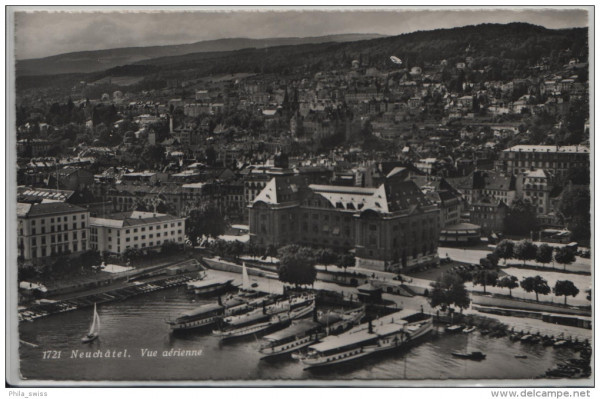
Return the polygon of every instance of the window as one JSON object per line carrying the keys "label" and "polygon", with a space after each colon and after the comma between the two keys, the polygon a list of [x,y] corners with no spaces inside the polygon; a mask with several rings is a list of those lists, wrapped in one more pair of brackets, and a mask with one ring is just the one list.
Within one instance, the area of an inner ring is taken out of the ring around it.
{"label": "window", "polygon": [[142,227],[141,230],[143,232],[145,232],[145,227]]}
{"label": "window", "polygon": [[161,235],[161,233],[157,233],[156,236],[158,239]]}
{"label": "window", "polygon": [[85,222],[81,222],[81,228],[85,228]]}
{"label": "window", "polygon": [[77,233],[75,230],[72,234],[73,238],[73,240],[77,240]]}
{"label": "window", "polygon": [[128,228],[126,231],[126,234],[129,234],[130,232],[130,231]]}
{"label": "window", "polygon": [[32,220],[31,225],[34,226],[35,226],[36,222],[35,220]]}
{"label": "window", "polygon": [[134,233],[137,233],[138,231],[138,230],[136,227],[134,230]]}
{"label": "window", "polygon": [[180,222],[178,222],[177,225],[180,226],[183,224]]}
{"label": "window", "polygon": [[149,234],[149,238],[153,238],[153,234]]}
{"label": "window", "polygon": [[86,231],[82,231],[82,239],[85,239],[86,237]]}
{"label": "window", "polygon": [[76,215],[73,215],[72,218],[73,221],[77,220],[76,219]]}
{"label": "window", "polygon": [[35,235],[36,233],[36,229],[34,228],[32,228],[32,235]]}
{"label": "window", "polygon": [[73,229],[77,229],[77,224],[75,223],[73,223]]}
{"label": "window", "polygon": [[150,225],[149,230],[153,230],[153,226],[151,226]]}

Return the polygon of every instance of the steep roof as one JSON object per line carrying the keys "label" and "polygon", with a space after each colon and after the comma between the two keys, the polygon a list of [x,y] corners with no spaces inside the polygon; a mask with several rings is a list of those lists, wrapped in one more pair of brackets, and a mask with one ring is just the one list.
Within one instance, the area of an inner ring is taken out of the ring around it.
{"label": "steep roof", "polygon": [[77,212],[86,212],[86,209],[70,204],[62,202],[50,202],[46,203],[32,204],[27,210],[26,204],[18,204],[17,211],[18,216],[23,217],[34,217],[58,214],[72,213]]}

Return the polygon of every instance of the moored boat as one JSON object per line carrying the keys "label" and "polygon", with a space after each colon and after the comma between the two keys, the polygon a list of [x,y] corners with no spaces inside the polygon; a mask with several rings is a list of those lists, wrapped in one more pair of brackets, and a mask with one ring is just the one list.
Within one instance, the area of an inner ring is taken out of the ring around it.
{"label": "moored boat", "polygon": [[465,328],[463,331],[463,333],[467,333],[467,334],[472,332],[476,330],[476,327],[474,326],[470,326],[472,327]]}
{"label": "moored boat", "polygon": [[166,321],[170,326],[172,331],[181,330],[198,329],[212,326],[220,321],[224,317],[234,315],[242,314],[249,311],[253,308],[245,302],[239,299],[227,301],[227,304],[222,303],[220,297],[218,302],[209,304],[202,305],[190,311],[183,313],[172,319]]}
{"label": "moored boat", "polygon": [[283,330],[277,332],[264,337],[265,342],[259,350],[263,359],[276,356],[288,354],[302,349],[319,341],[330,333],[343,332],[359,322],[365,314],[365,309],[363,305],[361,308],[352,310],[347,312],[331,312],[327,313],[326,317],[315,315],[317,320],[306,320],[300,321]]}
{"label": "moored boat", "polygon": [[358,326],[338,336],[328,336],[319,343],[309,346],[308,353],[300,358],[306,369],[328,366],[358,359],[367,356],[401,347],[408,342],[416,339],[430,332],[433,328],[431,316],[418,312],[404,310]]}
{"label": "moored boat", "polygon": [[460,325],[450,325],[445,328],[445,331],[449,333],[457,333],[463,330],[464,326]]}
{"label": "moored boat", "polygon": [[468,359],[473,360],[482,360],[486,358],[486,355],[479,351],[474,351],[469,353],[465,352],[466,353],[460,352],[452,352],[452,355],[456,357]]}
{"label": "moored boat", "polygon": [[233,279],[225,277],[212,277],[208,276],[201,279],[191,281],[187,283],[187,288],[192,291],[197,295],[202,295],[206,296],[219,294],[220,293],[225,292],[233,287],[232,285]]}

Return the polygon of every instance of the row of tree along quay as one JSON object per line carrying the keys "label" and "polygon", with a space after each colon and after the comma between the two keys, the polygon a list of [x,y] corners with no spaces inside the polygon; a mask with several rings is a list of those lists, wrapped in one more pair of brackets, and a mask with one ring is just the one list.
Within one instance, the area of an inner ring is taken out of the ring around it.
{"label": "row of tree along quay", "polygon": [[[432,307],[440,306],[445,307],[455,306],[461,309],[469,308],[470,302],[469,295],[465,286],[465,282],[471,282],[475,285],[480,285],[483,289],[483,293],[487,293],[486,287],[493,287],[508,288],[510,298],[512,298],[512,290],[519,287],[529,293],[535,293],[537,303],[540,295],[547,295],[552,292],[557,296],[564,296],[564,305],[567,306],[567,296],[576,297],[580,291],[571,280],[558,280],[553,287],[549,286],[547,280],[540,275],[525,277],[520,281],[516,276],[507,275],[500,270],[498,266],[499,255],[495,252],[480,259],[480,268],[466,268],[444,273],[438,280],[431,284],[432,288],[429,299]],[[523,244],[531,251],[530,242],[524,241]],[[591,301],[591,290],[587,290],[587,299]],[[508,246],[509,241],[505,241],[503,248]]]}
{"label": "row of tree along quay", "polygon": [[504,259],[505,263],[510,259],[515,259],[523,261],[522,267],[526,267],[526,261],[535,261],[544,265],[553,262],[563,265],[563,270],[566,271],[566,267],[576,261],[575,250],[566,246],[554,248],[549,245],[544,243],[538,246],[529,240],[521,240],[516,243],[510,240],[502,240],[496,247],[493,253],[500,259]]}

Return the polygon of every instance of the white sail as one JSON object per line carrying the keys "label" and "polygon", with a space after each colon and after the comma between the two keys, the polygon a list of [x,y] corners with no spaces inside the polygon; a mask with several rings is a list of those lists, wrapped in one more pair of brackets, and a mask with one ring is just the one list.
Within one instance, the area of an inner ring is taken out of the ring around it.
{"label": "white sail", "polygon": [[94,304],[94,308],[93,319],[88,335],[92,335],[95,331],[96,328],[97,318],[96,304]]}
{"label": "white sail", "polygon": [[242,281],[242,287],[244,290],[248,290],[251,288],[249,278],[246,267],[245,262],[243,262]]}
{"label": "white sail", "polygon": [[99,334],[100,330],[100,319],[98,314],[96,310],[96,308],[94,313],[95,315],[96,329],[96,333]]}

